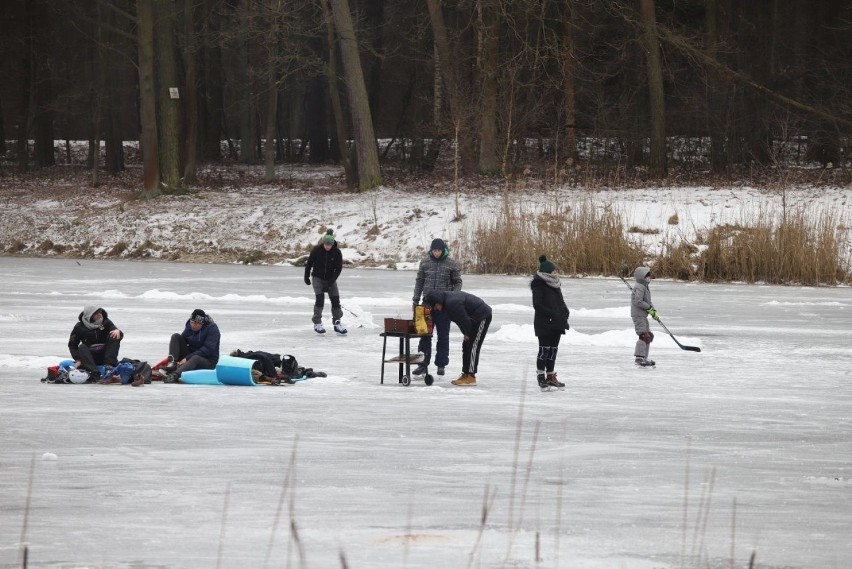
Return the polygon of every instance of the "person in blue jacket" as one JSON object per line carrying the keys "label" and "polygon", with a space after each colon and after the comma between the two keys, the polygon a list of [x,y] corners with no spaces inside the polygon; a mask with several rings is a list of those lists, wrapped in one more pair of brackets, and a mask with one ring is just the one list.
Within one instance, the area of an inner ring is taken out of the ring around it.
{"label": "person in blue jacket", "polygon": [[455,323],[464,335],[462,359],[462,374],[451,384],[461,386],[475,386],[477,382],[476,374],[478,366],[480,350],[492,318],[492,311],[490,306],[477,296],[463,291],[441,291],[433,290],[426,294],[424,302],[432,307],[432,311],[444,311],[449,320]]}
{"label": "person in blue jacket", "polygon": [[220,332],[218,326],[209,315],[200,309],[195,309],[187,321],[183,332],[173,334],[170,339],[168,364],[164,368],[167,372],[163,382],[170,383],[178,382],[183,372],[201,369],[214,369],[219,359],[220,343]]}

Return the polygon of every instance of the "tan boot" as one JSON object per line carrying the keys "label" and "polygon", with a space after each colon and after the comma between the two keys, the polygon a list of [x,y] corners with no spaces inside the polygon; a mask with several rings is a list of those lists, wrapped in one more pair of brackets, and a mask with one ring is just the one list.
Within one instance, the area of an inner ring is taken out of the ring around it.
{"label": "tan boot", "polygon": [[451,382],[453,385],[462,386],[476,386],[476,377],[471,374],[462,374],[459,378]]}

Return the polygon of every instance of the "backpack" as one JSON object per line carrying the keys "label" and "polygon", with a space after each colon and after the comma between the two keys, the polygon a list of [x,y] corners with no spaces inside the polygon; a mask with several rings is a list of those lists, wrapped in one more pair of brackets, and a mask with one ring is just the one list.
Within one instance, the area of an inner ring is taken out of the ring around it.
{"label": "backpack", "polygon": [[140,378],[143,383],[151,383],[152,367],[145,361],[138,360],[127,358],[123,358],[113,370],[113,374],[118,375],[122,384],[130,383]]}
{"label": "backpack", "polygon": [[303,373],[303,368],[300,368],[295,357],[291,355],[281,355],[281,374],[289,378],[301,377]]}

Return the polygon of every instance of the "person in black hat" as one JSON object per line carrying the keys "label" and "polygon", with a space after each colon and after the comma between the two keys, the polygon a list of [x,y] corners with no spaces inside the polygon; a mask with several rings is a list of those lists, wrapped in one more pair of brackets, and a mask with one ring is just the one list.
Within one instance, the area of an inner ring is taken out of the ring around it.
{"label": "person in black hat", "polygon": [[[426,295],[433,291],[460,291],[462,287],[462,280],[458,266],[454,260],[449,258],[449,250],[445,242],[439,238],[435,238],[431,243],[429,253],[420,263],[416,278],[415,287],[412,299],[415,306],[420,304],[421,296],[425,299]],[[431,315],[437,337],[435,361],[438,375],[444,375],[446,367],[449,361],[449,339],[450,321],[445,312],[433,311]],[[424,359],[413,371],[413,375],[423,375],[427,373],[428,366],[431,360],[432,350],[431,337],[422,337],[419,342],[418,350],[424,354]]]}
{"label": "person in black hat", "polygon": [[530,284],[534,311],[534,329],[539,345],[536,363],[538,385],[544,392],[553,388],[563,389],[565,384],[558,380],[555,370],[555,361],[561,336],[569,329],[568,321],[570,313],[563,296],[556,265],[542,254],[539,258],[539,267]]}
{"label": "person in black hat", "polygon": [[220,340],[220,332],[218,326],[204,310],[195,309],[187,321],[183,332],[173,334],[170,339],[168,363],[163,369],[167,372],[163,382],[174,383],[179,381],[181,373],[198,369],[211,369],[215,368],[219,358]]}

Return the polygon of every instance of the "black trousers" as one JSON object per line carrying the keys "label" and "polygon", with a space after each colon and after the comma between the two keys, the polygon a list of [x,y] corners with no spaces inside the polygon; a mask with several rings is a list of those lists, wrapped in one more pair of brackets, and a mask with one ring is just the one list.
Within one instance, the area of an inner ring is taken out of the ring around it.
{"label": "black trousers", "polygon": [[560,340],[563,334],[559,332],[548,332],[538,336],[539,348],[536,363],[536,369],[539,371],[553,372],[554,370],[556,357]]}
{"label": "black trousers", "polygon": [[479,321],[474,321],[474,329],[473,336],[469,337],[463,342],[462,369],[463,373],[475,375],[477,373],[480,349],[487,333],[488,328],[493,317],[489,315],[486,319]]}
{"label": "black trousers", "polygon": [[[180,361],[188,356],[189,352],[189,347],[184,337],[180,333],[176,333],[171,336],[169,347],[169,355],[172,356],[175,362]],[[200,369],[214,369],[216,364],[199,355],[194,355],[185,363],[177,368],[176,372],[179,377],[182,372]]]}
{"label": "black trousers", "polygon": [[114,339],[110,337],[105,344],[95,344],[90,346],[83,344],[78,345],[78,356],[82,368],[90,372],[98,371],[98,365],[106,365],[114,367],[118,365],[118,357],[121,339]]}

